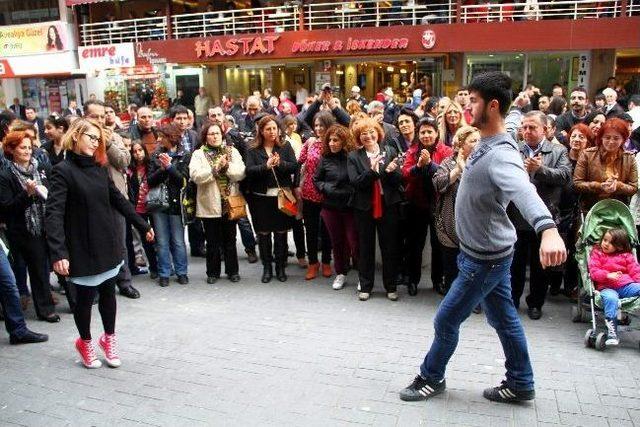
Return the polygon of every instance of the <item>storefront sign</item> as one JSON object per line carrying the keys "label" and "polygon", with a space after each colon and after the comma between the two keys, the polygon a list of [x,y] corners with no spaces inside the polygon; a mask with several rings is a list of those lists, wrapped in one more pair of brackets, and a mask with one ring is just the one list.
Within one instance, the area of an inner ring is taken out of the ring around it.
{"label": "storefront sign", "polygon": [[364,51],[395,50],[403,50],[407,48],[409,43],[409,38],[357,38],[347,37],[346,39],[340,40],[313,40],[303,39],[299,41],[295,41],[291,47],[291,53],[320,52]]}
{"label": "storefront sign", "polygon": [[422,34],[421,42],[422,44],[425,49],[432,49],[434,46],[436,42],[436,35],[435,31],[431,30],[425,30]]}
{"label": "storefront sign", "polygon": [[132,43],[125,43],[121,44],[102,45],[78,47],[79,64],[81,69],[88,70],[95,70],[135,66],[135,57],[134,48]]}
{"label": "storefront sign", "polygon": [[73,51],[69,51],[60,53],[20,56],[0,59],[0,78],[19,77],[41,75],[69,75],[71,71],[78,68],[78,64],[77,57]]}
{"label": "storefront sign", "polygon": [[0,27],[0,56],[4,57],[46,53],[51,53],[64,51],[69,49],[67,37],[67,24],[58,21],[35,24],[8,26],[4,26]]}
{"label": "storefront sign", "polygon": [[153,64],[166,63],[167,59],[159,54],[157,51],[152,48],[147,46],[143,46],[143,43],[137,42],[135,46],[136,56],[139,58],[141,58],[143,63]]}
{"label": "storefront sign", "polygon": [[238,54],[251,57],[258,55],[267,55],[273,53],[275,49],[275,43],[281,36],[257,36],[255,37],[250,37],[230,38],[223,42],[223,40],[216,38],[195,42],[195,49],[197,58],[210,58],[218,56],[234,56]]}

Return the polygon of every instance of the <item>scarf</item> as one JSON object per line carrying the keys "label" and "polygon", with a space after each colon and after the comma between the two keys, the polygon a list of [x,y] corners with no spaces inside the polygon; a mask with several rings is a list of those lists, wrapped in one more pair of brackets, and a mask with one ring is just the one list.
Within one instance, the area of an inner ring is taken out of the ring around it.
{"label": "scarf", "polygon": [[[44,229],[45,207],[45,199],[40,193],[36,193],[34,196],[29,198],[28,205],[25,210],[24,214],[25,224],[28,231],[32,236],[42,236]],[[27,181],[31,180],[35,181],[37,187],[43,187],[41,176],[37,168],[38,164],[37,159],[32,159],[29,165],[25,168],[10,161],[10,168],[12,173],[18,180],[24,190],[27,186]]]}
{"label": "scarf", "polygon": [[228,198],[230,194],[229,180],[226,174],[222,171],[215,172],[216,170],[215,165],[220,161],[222,157],[227,155],[227,151],[224,145],[217,147],[212,147],[205,143],[202,148],[206,158],[211,167],[214,172],[214,177],[219,188],[221,196],[222,213],[224,214],[229,212],[229,207]]}

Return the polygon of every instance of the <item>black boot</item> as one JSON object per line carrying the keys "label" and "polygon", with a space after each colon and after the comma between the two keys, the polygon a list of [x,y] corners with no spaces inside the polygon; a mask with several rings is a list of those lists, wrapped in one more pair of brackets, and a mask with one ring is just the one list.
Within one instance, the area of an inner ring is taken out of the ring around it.
{"label": "black boot", "polygon": [[270,282],[273,276],[272,263],[273,259],[272,252],[272,243],[270,234],[264,235],[259,233],[258,237],[258,241],[260,257],[263,264],[263,274],[261,280],[262,283],[266,283]]}
{"label": "black boot", "polygon": [[274,233],[274,250],[275,256],[276,276],[279,281],[283,282],[287,281],[288,278],[286,274],[285,269],[287,261],[287,233]]}

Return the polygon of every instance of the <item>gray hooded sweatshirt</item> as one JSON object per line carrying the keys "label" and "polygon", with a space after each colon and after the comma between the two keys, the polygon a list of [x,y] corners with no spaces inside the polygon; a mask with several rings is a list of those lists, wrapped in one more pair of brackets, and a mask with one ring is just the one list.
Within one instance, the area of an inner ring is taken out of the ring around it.
{"label": "gray hooded sweatshirt", "polygon": [[[460,241],[460,249],[472,257],[482,260],[493,260],[503,258],[511,254],[516,240],[516,230],[506,214],[506,207],[512,201],[524,218],[538,234],[547,229],[557,227],[548,209],[538,195],[524,168],[517,144],[509,133],[502,133],[489,137],[482,138],[467,160],[458,191],[455,208],[456,232]],[[521,113],[512,111],[507,119],[507,128],[519,121]]]}

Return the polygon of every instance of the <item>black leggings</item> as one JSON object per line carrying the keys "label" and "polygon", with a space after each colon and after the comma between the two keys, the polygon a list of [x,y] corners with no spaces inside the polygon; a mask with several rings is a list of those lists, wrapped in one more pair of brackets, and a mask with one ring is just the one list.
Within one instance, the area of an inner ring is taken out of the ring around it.
{"label": "black leggings", "polygon": [[116,306],[115,285],[116,281],[114,276],[96,287],[79,285],[75,285],[77,295],[76,308],[74,312],[74,319],[80,335],[83,340],[91,340],[90,324],[92,307],[96,292],[99,292],[99,310],[102,320],[105,333],[109,334],[113,334],[115,330]]}

